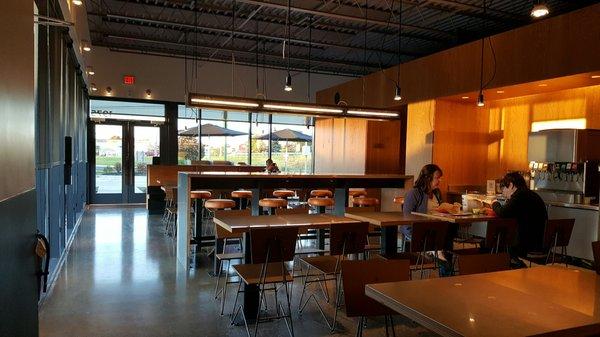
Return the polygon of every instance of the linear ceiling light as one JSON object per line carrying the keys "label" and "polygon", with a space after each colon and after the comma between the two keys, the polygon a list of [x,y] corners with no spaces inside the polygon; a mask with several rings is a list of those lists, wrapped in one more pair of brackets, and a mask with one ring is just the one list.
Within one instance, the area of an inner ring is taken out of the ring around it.
{"label": "linear ceiling light", "polygon": [[347,112],[348,114],[357,115],[376,116],[394,117],[398,117],[398,113],[390,112],[379,112],[373,111],[353,110],[348,110]]}
{"label": "linear ceiling light", "polygon": [[245,102],[233,101],[223,100],[207,99],[195,98],[191,98],[191,102],[194,103],[206,104],[222,106],[246,107],[255,107],[253,108],[259,107],[259,103]]}
{"label": "linear ceiling light", "polygon": [[263,108],[267,109],[284,110],[288,111],[311,112],[334,113],[343,113],[343,109],[320,108],[316,107],[304,106],[284,105],[280,104],[263,104]]}

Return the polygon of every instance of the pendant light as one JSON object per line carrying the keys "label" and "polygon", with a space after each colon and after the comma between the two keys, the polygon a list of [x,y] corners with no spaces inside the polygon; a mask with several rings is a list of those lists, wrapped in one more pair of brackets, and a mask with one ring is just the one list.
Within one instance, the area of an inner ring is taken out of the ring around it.
{"label": "pendant light", "polygon": [[[395,87],[395,91],[394,100],[398,101],[402,100],[400,83],[400,79],[401,51],[401,40],[402,6],[402,1],[403,0],[399,1],[399,11],[398,34],[398,59],[397,74],[397,78]],[[393,1],[391,10],[393,11]]]}
{"label": "pendant light", "polygon": [[[481,37],[481,50],[480,71],[480,84],[478,97],[476,105],[479,107],[483,107],[485,105],[484,101],[483,88],[483,76],[484,64],[483,66],[484,58],[484,49],[485,37]],[[486,13],[486,1],[484,0],[483,3],[483,8],[484,16]],[[482,23],[482,30],[484,33],[484,26]]]}
{"label": "pendant light", "polygon": [[530,14],[533,18],[539,18],[545,16],[549,14],[549,9],[546,4],[542,3],[540,4],[538,0],[538,3],[535,5],[534,6],[531,11]]}
{"label": "pendant light", "polygon": [[[286,19],[287,41],[287,76],[286,76],[284,89],[286,92],[290,92],[293,90],[292,85],[292,80],[290,72],[290,20],[291,4],[291,0],[287,0],[288,9]],[[284,49],[284,53],[283,54],[285,58],[285,47]]]}

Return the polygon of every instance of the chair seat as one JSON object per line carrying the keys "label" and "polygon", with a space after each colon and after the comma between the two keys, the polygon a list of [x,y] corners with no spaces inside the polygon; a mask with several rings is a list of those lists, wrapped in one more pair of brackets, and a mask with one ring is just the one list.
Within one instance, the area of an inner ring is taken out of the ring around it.
{"label": "chair seat", "polygon": [[287,207],[287,200],[283,199],[275,198],[264,198],[259,200],[259,206],[263,207],[278,208],[283,208]]}
{"label": "chair seat", "polygon": [[365,197],[359,197],[353,199],[353,204],[356,206],[364,206],[366,207],[371,206],[375,206],[379,204],[379,200],[377,198]]}
{"label": "chair seat", "polygon": [[327,198],[331,198],[333,195],[331,191],[324,189],[316,189],[318,190],[313,190],[310,192],[310,196],[313,197]]}
{"label": "chair seat", "polygon": [[369,244],[365,245],[365,250],[370,251],[380,250],[381,249],[381,245],[379,244]]}
{"label": "chair seat", "polygon": [[[251,285],[259,284],[260,280],[259,279],[263,264],[241,264],[239,265],[234,265],[233,268],[246,284]],[[279,263],[269,263],[267,267],[267,276],[265,280],[265,284],[276,283],[280,283],[284,282],[283,273],[285,273],[285,277],[286,281],[292,281],[293,277],[292,272],[284,266],[282,271],[282,263],[278,262]]]}
{"label": "chair seat", "polygon": [[195,199],[209,199],[212,197],[212,193],[210,191],[200,190],[190,191],[190,198]]}
{"label": "chair seat", "polygon": [[234,198],[239,198],[248,199],[252,198],[252,191],[242,190],[237,190],[232,192],[231,193],[231,197]]}
{"label": "chair seat", "polygon": [[210,199],[205,202],[205,208],[215,210],[221,209],[234,208],[235,206],[235,201],[234,201],[230,199]]}
{"label": "chair seat", "polygon": [[299,248],[295,250],[295,255],[299,255],[318,254],[323,254],[328,252],[327,250],[316,248],[311,247],[307,247],[305,248]]}
{"label": "chair seat", "polygon": [[291,190],[277,190],[273,191],[273,196],[277,198],[286,198],[295,196],[295,192]]}
{"label": "chair seat", "polygon": [[215,257],[219,260],[226,260],[243,259],[243,253],[223,253],[221,254],[216,254]]}
{"label": "chair seat", "polygon": [[529,259],[545,259],[547,256],[547,254],[543,252],[528,252],[526,256],[528,260]]}
{"label": "chair seat", "polygon": [[308,265],[309,265],[315,269],[325,274],[334,274],[336,265],[338,260],[337,256],[325,255],[327,256],[303,257],[299,259]]}
{"label": "chair seat", "polygon": [[321,207],[325,206],[325,207],[334,205],[334,199],[330,198],[309,198],[308,200],[308,204],[312,206],[316,206]]}

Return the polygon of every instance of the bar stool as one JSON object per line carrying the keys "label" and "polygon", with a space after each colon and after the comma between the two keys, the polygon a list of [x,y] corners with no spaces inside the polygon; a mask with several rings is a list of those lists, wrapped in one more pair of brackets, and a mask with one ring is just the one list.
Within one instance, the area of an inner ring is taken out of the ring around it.
{"label": "bar stool", "polygon": [[365,189],[363,188],[349,188],[348,191],[348,205],[351,207],[353,207],[353,201],[355,198],[362,197],[366,197],[367,195],[367,193]]}
{"label": "bar stool", "polygon": [[379,205],[379,201],[377,198],[367,197],[358,197],[353,200],[353,206],[358,207],[373,207]]}
{"label": "bar stool", "polygon": [[[214,212],[219,210],[234,209],[236,204],[234,200],[228,199],[209,199],[205,201],[204,202],[204,206],[208,211],[213,213],[214,215]],[[203,237],[201,232],[199,235],[196,235],[201,239],[196,241],[199,245],[202,242],[199,242]]]}
{"label": "bar stool", "polygon": [[273,191],[273,195],[275,198],[286,199],[286,198],[295,196],[296,194],[294,191],[285,189],[280,189],[282,190],[277,190]]}
{"label": "bar stool", "polygon": [[313,190],[310,192],[310,196],[312,197],[323,198],[332,198],[333,194],[331,191],[323,189],[316,189],[318,190]]}
{"label": "bar stool", "polygon": [[176,227],[177,217],[177,187],[171,187],[171,199],[170,206],[166,208],[167,214],[165,230],[167,235],[173,238],[177,237],[176,236],[176,232],[177,226]]}
{"label": "bar stool", "polygon": [[231,192],[231,197],[238,202],[238,209],[242,210],[247,208],[248,204],[248,201],[252,199],[252,191],[244,190],[237,190]]}
{"label": "bar stool", "polygon": [[264,208],[268,208],[269,209],[268,214],[273,215],[275,215],[275,210],[279,208],[286,208],[287,206],[287,201],[286,199],[274,198],[264,198],[259,200],[259,206]]}
{"label": "bar stool", "polygon": [[330,198],[325,198],[313,197],[308,199],[308,203],[309,205],[317,208],[319,214],[325,213],[326,207],[330,207],[334,206],[334,199]]}
{"label": "bar stool", "polygon": [[205,201],[211,198],[213,194],[209,191],[203,190],[194,190],[190,192],[190,197],[194,202],[194,216],[196,217],[200,216],[200,221],[195,220],[196,226],[195,231],[195,238],[201,237],[201,228],[199,228],[201,221],[206,218],[204,212],[205,206]]}

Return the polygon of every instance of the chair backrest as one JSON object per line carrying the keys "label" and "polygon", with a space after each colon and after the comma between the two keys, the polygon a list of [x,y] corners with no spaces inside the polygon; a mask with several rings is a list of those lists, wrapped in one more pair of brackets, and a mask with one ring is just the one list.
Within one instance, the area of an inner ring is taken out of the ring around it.
{"label": "chair backrest", "polygon": [[420,222],[413,224],[411,243],[410,246],[411,252],[420,252],[438,250],[443,250],[445,246],[446,238],[448,231],[449,223],[444,221],[429,221],[425,222]]}
{"label": "chair backrest", "polygon": [[350,213],[367,212],[375,212],[375,207],[346,207],[345,210],[346,213]]}
{"label": "chair backrest", "polygon": [[353,254],[364,253],[365,245],[367,244],[368,226],[369,224],[365,222],[358,222],[356,223],[344,223],[332,224],[330,230],[330,254],[332,255]]}
{"label": "chair backrest", "polygon": [[250,229],[250,237],[251,255],[252,263],[279,262],[291,261],[294,257],[296,242],[298,231],[298,227],[290,226],[288,227],[279,227],[257,228]]}
{"label": "chair backrest", "polygon": [[510,257],[508,253],[505,252],[497,254],[476,254],[472,255],[468,254],[458,256],[458,267],[460,275],[467,275],[472,274],[492,272],[506,270],[510,269]]}
{"label": "chair backrest", "polygon": [[308,214],[309,209],[304,207],[300,207],[298,208],[283,208],[279,209],[279,208],[275,210],[275,214],[278,215],[297,214]]}
{"label": "chair backrest", "polygon": [[344,290],[346,314],[348,317],[367,316],[378,316],[391,314],[395,314],[394,311],[372,299],[365,295],[365,284],[371,284],[404,281],[409,280],[409,276],[410,260],[374,260],[356,261],[345,260],[341,262],[343,286]]}
{"label": "chair backrest", "polygon": [[546,225],[544,233],[544,248],[548,249],[554,245],[556,238],[556,246],[561,247],[568,246],[574,225],[576,219],[548,219]]}
{"label": "chair backrest", "polygon": [[487,224],[485,244],[485,248],[494,249],[498,249],[498,250],[502,247],[508,247],[512,246],[517,234],[517,223],[516,219],[497,219],[489,220]]}
{"label": "chair backrest", "polygon": [[594,241],[596,242],[592,242],[592,247],[595,264],[596,273],[599,275],[600,275],[600,241]]}

